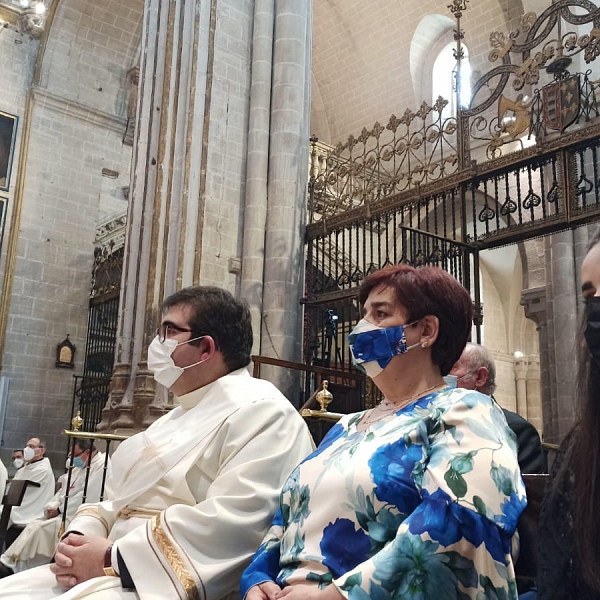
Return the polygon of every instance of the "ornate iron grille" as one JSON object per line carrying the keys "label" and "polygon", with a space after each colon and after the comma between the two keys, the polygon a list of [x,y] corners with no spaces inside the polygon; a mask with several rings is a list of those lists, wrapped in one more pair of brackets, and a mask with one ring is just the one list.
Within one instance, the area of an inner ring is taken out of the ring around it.
{"label": "ornate iron grille", "polygon": [[74,396],[78,401],[79,410],[84,421],[84,431],[91,432],[95,431],[97,423],[101,420],[101,413],[107,401],[114,360],[119,302],[118,291],[99,299],[91,299],[88,322],[88,332],[86,346],[83,376],[75,378]]}
{"label": "ornate iron grille", "polygon": [[[461,222],[460,211],[450,197],[428,197],[418,206],[406,206],[359,222],[346,224],[309,240],[307,251],[307,295],[305,299],[305,352],[304,359],[306,363],[346,371],[352,368],[347,341],[350,332],[359,318],[357,294],[360,283],[366,275],[387,265],[403,263],[415,266],[432,265],[444,268],[471,290],[478,281],[478,261],[477,250],[467,244],[452,241],[434,233],[426,233],[419,228],[426,227],[448,234],[447,221],[441,217],[454,214],[455,222]],[[480,314],[479,294],[474,292],[474,302]]]}
{"label": "ornate iron grille", "polygon": [[600,155],[600,140],[596,138],[589,141],[569,151],[569,156],[568,160],[571,165],[574,174],[575,188],[572,210],[574,215],[584,215],[589,211],[597,211],[600,207],[600,175],[598,163],[598,159]]}
{"label": "ornate iron grille", "polygon": [[72,418],[78,409],[82,418],[84,431],[94,432],[101,419],[101,414],[109,396],[110,383],[113,369],[117,330],[119,301],[124,249],[122,245],[124,238],[124,229],[126,220],[123,216],[116,219],[111,219],[99,229],[98,242],[108,234],[114,237],[105,243],[97,245],[94,251],[94,263],[92,273],[86,345],[84,361],[83,375],[75,377],[73,393]]}
{"label": "ornate iron grille", "polygon": [[311,165],[309,223],[318,222],[344,210],[370,204],[400,192],[443,179],[457,170],[457,122],[455,117],[443,118],[442,113],[449,102],[440,97],[432,107],[424,102],[416,112],[407,109],[400,119],[393,114],[385,127],[378,122],[369,130],[365,127],[357,138],[351,135],[345,143],[340,143],[334,148],[318,143],[318,138],[311,138]]}
{"label": "ornate iron grille", "polygon": [[[308,205],[305,332],[305,359],[309,364],[317,361],[342,370],[350,368],[345,338],[358,317],[356,289],[365,275],[390,263],[435,264],[449,271],[473,293],[476,327],[482,324],[479,283],[478,251],[569,228],[600,217],[600,175],[598,168],[600,137],[599,81],[589,71],[571,74],[567,69],[579,53],[587,65],[600,55],[600,9],[588,0],[556,0],[538,16],[530,12],[522,17],[519,28],[507,35],[495,31],[491,36],[490,62],[499,63],[473,83],[470,105],[459,109],[456,118],[442,119],[442,111],[447,102],[440,97],[433,106],[423,103],[418,111],[406,110],[400,119],[393,115],[385,127],[378,123],[332,148],[312,137]],[[459,66],[465,37],[460,20],[469,0],[453,0],[449,8],[456,19],[456,56]],[[331,314],[337,316],[335,335],[331,335]],[[461,76],[457,76],[456,96],[459,107]]]}
{"label": "ornate iron grille", "polygon": [[518,231],[521,236],[524,227],[533,228],[540,225],[548,227],[552,221],[563,219],[566,214],[566,204],[564,200],[564,179],[558,176],[561,172],[561,157],[556,152],[540,158],[532,159],[526,162],[474,178],[464,185],[467,216],[465,233],[467,241],[504,240],[506,235]]}
{"label": "ornate iron grille", "polygon": [[74,383],[72,405],[72,413],[73,417],[79,410],[80,415],[83,420],[82,425],[82,430],[88,432],[95,432],[97,424],[100,422],[102,410],[106,404],[109,392],[110,382],[110,377],[106,378],[98,378],[78,376],[74,376]]}

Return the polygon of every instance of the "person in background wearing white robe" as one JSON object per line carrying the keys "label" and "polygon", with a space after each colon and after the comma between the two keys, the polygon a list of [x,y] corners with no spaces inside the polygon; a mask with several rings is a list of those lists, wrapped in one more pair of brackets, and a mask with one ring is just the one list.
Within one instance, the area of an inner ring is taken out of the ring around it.
{"label": "person in background wearing white robe", "polygon": [[[97,451],[88,438],[75,441],[73,453],[73,465],[70,480],[67,472],[59,478],[61,487],[44,507],[44,516],[29,523],[17,539],[0,557],[0,578],[50,562],[58,542],[59,533],[63,518],[65,499],[68,490],[68,500],[66,510],[65,525],[69,524],[83,500],[85,490],[86,502],[99,502],[105,463],[105,454]],[[67,469],[71,468],[71,456],[69,455],[66,465]],[[110,468],[110,461],[107,461],[107,472]],[[87,474],[89,462],[89,477]],[[86,488],[86,476],[88,480]]]}
{"label": "person in background wearing white robe", "polygon": [[314,449],[306,424],[285,397],[269,382],[252,378],[247,371],[253,340],[250,311],[245,301],[234,298],[229,292],[215,287],[195,286],[181,290],[165,300],[159,332],[148,348],[148,366],[155,378],[175,395],[176,408],[158,419],[145,431],[123,441],[112,456],[112,476],[107,482],[106,501],[81,506],[56,552],[55,563],[6,577],[0,585],[0,600],[80,599],[188,599],[215,600],[239,598],[239,578],[268,528],[277,507],[281,486],[294,467]]}
{"label": "person in background wearing white robe", "polygon": [[37,438],[31,438],[27,443],[23,451],[25,463],[22,468],[18,469],[12,480],[28,480],[40,484],[39,486],[27,485],[21,505],[12,507],[6,539],[6,547],[10,546],[17,538],[27,525],[34,520],[43,516],[46,503],[51,499],[55,492],[55,477],[49,459],[45,457],[45,442]]}
{"label": "person in background wearing white robe", "polygon": [[15,472],[19,469],[23,467],[24,463],[23,454],[23,449],[15,449],[12,453],[12,461],[10,466],[9,464],[9,475],[10,473],[10,469],[11,465]]}

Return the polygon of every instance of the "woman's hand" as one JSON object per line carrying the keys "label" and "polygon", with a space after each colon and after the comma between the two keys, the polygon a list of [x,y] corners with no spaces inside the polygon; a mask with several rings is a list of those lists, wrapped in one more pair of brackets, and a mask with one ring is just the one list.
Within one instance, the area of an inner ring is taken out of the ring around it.
{"label": "woman's hand", "polygon": [[282,591],[280,587],[273,582],[264,582],[252,587],[247,593],[244,600],[276,600],[278,594]]}
{"label": "woman's hand", "polygon": [[307,585],[296,585],[287,587],[282,590],[275,596],[276,600],[284,598],[287,600],[339,600],[344,598],[333,584],[324,589],[320,589],[315,586]]}

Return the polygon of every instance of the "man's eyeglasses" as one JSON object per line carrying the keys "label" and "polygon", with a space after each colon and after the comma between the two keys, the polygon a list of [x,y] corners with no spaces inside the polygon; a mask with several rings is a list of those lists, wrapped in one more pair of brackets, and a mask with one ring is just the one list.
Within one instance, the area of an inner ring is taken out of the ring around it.
{"label": "man's eyeglasses", "polygon": [[172,324],[161,324],[157,330],[157,334],[160,343],[163,343],[166,339],[171,337],[180,333],[191,333],[193,329],[179,327]]}

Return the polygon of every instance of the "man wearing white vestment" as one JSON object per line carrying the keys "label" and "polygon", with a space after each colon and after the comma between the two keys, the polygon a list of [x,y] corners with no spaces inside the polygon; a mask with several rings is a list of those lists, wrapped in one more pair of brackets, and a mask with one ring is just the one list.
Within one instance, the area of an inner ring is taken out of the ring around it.
{"label": "man wearing white vestment", "polygon": [[[19,469],[24,465],[23,453],[23,449],[15,449],[12,453],[12,466],[15,472]],[[10,464],[9,467],[10,470]]]}
{"label": "man wearing white vestment", "polygon": [[28,480],[40,484],[39,486],[27,485],[21,505],[12,507],[6,541],[7,547],[11,545],[27,525],[35,519],[43,516],[44,507],[54,494],[55,486],[54,474],[49,460],[45,456],[45,443],[38,438],[31,438],[23,450],[25,465],[14,474],[13,480]]}
{"label": "man wearing white vestment", "polygon": [[[70,480],[67,473],[60,477],[61,487],[44,508],[44,516],[29,523],[13,544],[0,556],[0,578],[43,564],[49,563],[57,546],[59,533],[63,518],[65,499],[68,489],[68,498],[65,520],[67,527],[82,502],[85,490],[86,502],[99,502],[105,463],[105,454],[97,451],[89,439],[80,439],[75,442],[72,457],[73,463]],[[71,456],[67,460],[67,468],[71,468]],[[89,476],[87,467],[89,460]],[[110,468],[109,461],[106,470]]]}
{"label": "man wearing white vestment", "polygon": [[284,396],[269,382],[252,378],[247,371],[253,339],[250,314],[247,303],[218,288],[197,286],[181,290],[164,301],[161,327],[148,349],[148,366],[157,381],[175,394],[176,407],[145,430],[122,443],[112,456],[112,474],[107,483],[106,500],[94,505],[85,504],[79,509],[55,554],[54,563],[8,577],[0,583],[0,599],[21,600],[62,599],[193,599],[204,600],[239,599],[238,585],[241,574],[265,534],[278,504],[279,489],[293,468],[312,451],[313,445],[305,423]]}

